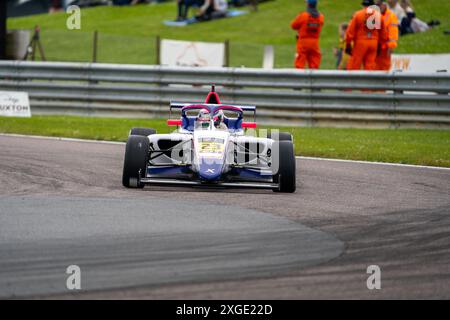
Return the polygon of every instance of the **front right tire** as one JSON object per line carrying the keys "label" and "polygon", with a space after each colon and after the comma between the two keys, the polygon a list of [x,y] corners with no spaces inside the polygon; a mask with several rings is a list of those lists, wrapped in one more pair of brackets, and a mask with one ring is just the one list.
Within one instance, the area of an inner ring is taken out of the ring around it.
{"label": "front right tire", "polygon": [[127,142],[126,146],[123,169],[122,183],[124,187],[131,188],[143,188],[144,184],[140,182],[141,178],[144,178],[146,175],[147,166],[149,154],[149,140],[146,136],[130,135]]}
{"label": "front right tire", "polygon": [[292,143],[293,139],[292,134],[291,134],[287,132],[279,132],[276,134],[272,134],[272,132],[269,132],[267,136],[270,139],[272,139],[276,141],[291,141]]}
{"label": "front right tire", "polygon": [[155,129],[149,128],[132,128],[129,135],[147,136],[154,134],[158,133],[157,132]]}

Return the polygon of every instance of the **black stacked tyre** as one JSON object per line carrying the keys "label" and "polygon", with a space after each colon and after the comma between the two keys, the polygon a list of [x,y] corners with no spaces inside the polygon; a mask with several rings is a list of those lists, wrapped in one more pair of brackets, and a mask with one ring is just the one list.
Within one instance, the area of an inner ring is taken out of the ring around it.
{"label": "black stacked tyre", "polygon": [[278,141],[278,148],[279,152],[278,171],[277,173],[273,175],[273,181],[279,184],[279,188],[272,190],[275,192],[292,193],[296,191],[296,162],[293,144],[291,141]]}
{"label": "black stacked tyre", "polygon": [[130,135],[127,142],[126,147],[123,170],[123,175],[122,180],[123,186],[130,188],[143,188],[144,184],[140,181],[146,174],[146,170],[148,161],[149,151],[149,139],[145,136],[134,135]]}

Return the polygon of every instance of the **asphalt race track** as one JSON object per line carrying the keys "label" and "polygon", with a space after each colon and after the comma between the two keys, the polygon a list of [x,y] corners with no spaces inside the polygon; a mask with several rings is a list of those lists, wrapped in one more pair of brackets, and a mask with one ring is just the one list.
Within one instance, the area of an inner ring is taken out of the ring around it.
{"label": "asphalt race track", "polygon": [[1,263],[1,295],[14,296],[64,292],[67,275],[63,273],[69,265],[78,264],[82,271],[83,289],[90,290],[186,282],[211,281],[218,279],[255,278],[323,262],[338,256],[343,248],[342,243],[331,236],[288,220],[247,209],[205,204],[191,206],[188,201],[171,201],[154,197],[139,199],[52,197],[0,197],[5,216],[2,220],[2,239],[0,243]]}
{"label": "asphalt race track", "polygon": [[[69,298],[180,298],[194,299],[221,298],[229,299],[376,298],[450,298],[450,170],[308,159],[297,159],[297,192],[293,194],[277,194],[270,191],[146,187],[142,190],[128,190],[120,186],[124,145],[0,136],[0,298],[30,297]],[[81,267],[81,291],[69,291],[66,287],[66,267],[73,264]],[[368,265],[378,265],[381,269],[381,290],[367,290]]]}

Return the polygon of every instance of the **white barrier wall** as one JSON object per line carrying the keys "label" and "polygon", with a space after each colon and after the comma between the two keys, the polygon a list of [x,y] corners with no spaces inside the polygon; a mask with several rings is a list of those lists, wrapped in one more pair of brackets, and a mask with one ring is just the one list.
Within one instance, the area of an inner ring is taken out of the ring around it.
{"label": "white barrier wall", "polygon": [[166,66],[201,67],[223,67],[225,64],[225,47],[224,43],[195,42],[161,39],[160,60],[161,65]]}
{"label": "white barrier wall", "polygon": [[450,72],[450,54],[415,54],[411,55],[393,55],[391,70],[392,71],[402,70],[405,71],[422,72],[426,73],[447,70],[447,72]]}
{"label": "white barrier wall", "polygon": [[0,116],[25,117],[31,117],[31,113],[29,99],[27,92],[2,91],[1,91],[0,92]]}

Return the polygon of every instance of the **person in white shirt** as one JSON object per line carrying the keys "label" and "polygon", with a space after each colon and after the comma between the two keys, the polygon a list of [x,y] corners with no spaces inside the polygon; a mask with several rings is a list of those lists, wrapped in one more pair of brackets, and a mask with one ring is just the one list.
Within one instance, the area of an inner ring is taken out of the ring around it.
{"label": "person in white shirt", "polygon": [[200,9],[199,13],[196,17],[198,20],[203,21],[209,20],[215,18],[225,17],[228,9],[228,2],[225,0],[205,0],[204,3]]}
{"label": "person in white shirt", "polygon": [[[396,3],[393,11],[397,10],[398,14],[394,13],[398,16],[400,25],[399,24],[399,28],[401,35],[423,32],[430,30],[432,27],[440,25],[440,23],[437,19],[427,23],[421,20],[417,17],[410,0],[391,0],[387,2],[390,5]],[[404,17],[401,20],[400,17]]]}
{"label": "person in white shirt", "polygon": [[402,7],[405,11],[407,15],[412,33],[424,32],[429,30],[430,28],[428,24],[417,18],[415,13],[413,9],[408,2],[403,2],[402,0]]}
{"label": "person in white shirt", "polygon": [[406,19],[406,13],[405,11],[399,3],[399,1],[397,0],[387,0],[387,3],[390,11],[391,10],[397,17],[400,24],[405,17]]}
{"label": "person in white shirt", "polygon": [[439,20],[433,20],[427,23],[423,21],[418,18],[417,17],[415,12],[410,1],[408,0],[401,0],[400,3],[401,7],[406,11],[407,17],[410,21],[411,27],[413,33],[424,32],[429,30],[435,26],[441,25]]}

